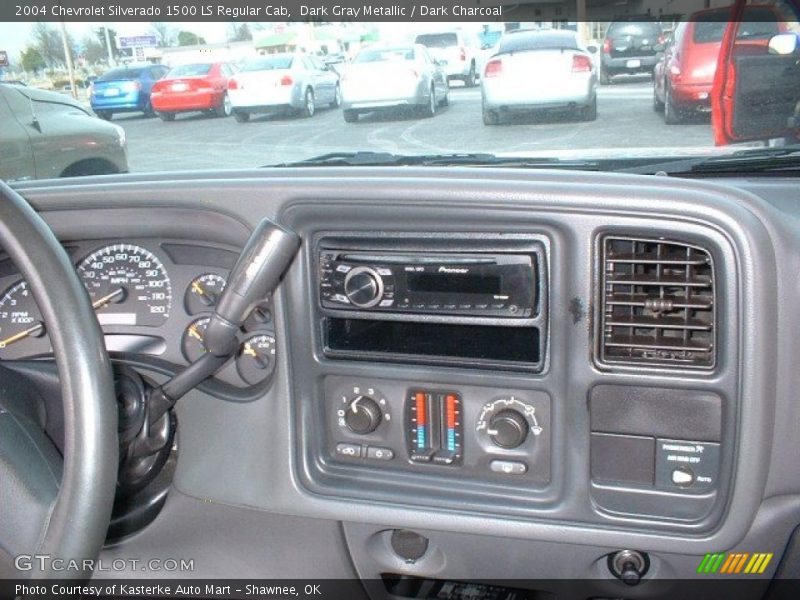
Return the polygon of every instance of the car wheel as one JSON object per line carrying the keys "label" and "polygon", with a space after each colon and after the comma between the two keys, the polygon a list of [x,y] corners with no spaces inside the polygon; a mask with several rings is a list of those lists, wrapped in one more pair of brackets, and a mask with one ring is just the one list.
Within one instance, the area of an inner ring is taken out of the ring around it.
{"label": "car wheel", "polygon": [[489,109],[484,106],[482,109],[483,123],[488,126],[494,126],[499,124],[500,120],[500,116],[498,111],[493,110]]}
{"label": "car wheel", "polygon": [[425,118],[430,118],[435,115],[438,104],[436,97],[435,91],[435,87],[432,86],[430,90],[430,94],[428,103],[422,107],[422,116]]}
{"label": "car wheel", "polygon": [[668,125],[675,125],[683,122],[683,116],[678,108],[674,104],[672,97],[671,89],[669,85],[665,85],[664,117],[664,122]]}
{"label": "car wheel", "polygon": [[102,119],[105,120],[109,121],[112,119],[113,113],[109,111],[101,110],[97,110],[99,111],[95,111],[97,116]]}
{"label": "car wheel", "polygon": [[444,107],[449,106],[449,88],[448,88],[445,94],[443,99],[441,100],[440,105]]}
{"label": "car wheel", "polygon": [[[656,112],[660,112],[664,111],[665,107],[664,103],[658,99],[656,86],[654,81],[653,90],[653,110]],[[666,91],[666,84],[665,89]]]}
{"label": "car wheel", "polygon": [[357,111],[349,109],[343,110],[343,115],[345,122],[350,123],[354,123],[358,121],[359,115]]}
{"label": "car wheel", "polygon": [[302,111],[303,116],[308,118],[312,117],[315,113],[315,100],[313,90],[310,88],[308,88],[305,93],[304,98],[304,103]]}
{"label": "car wheel", "polygon": [[597,118],[597,97],[596,92],[594,96],[590,103],[582,109],[582,120],[587,121],[595,121]]}
{"label": "car wheel", "polygon": [[469,74],[464,78],[464,83],[466,87],[473,87],[477,84],[476,77],[476,73],[475,62],[471,63]]}
{"label": "car wheel", "polygon": [[222,100],[221,104],[214,111],[215,115],[219,117],[227,117],[231,115],[232,111],[232,105],[229,97],[227,93],[225,93]]}
{"label": "car wheel", "polygon": [[601,68],[599,75],[599,83],[602,85],[608,85],[612,83],[612,77],[605,69]]}
{"label": "car wheel", "polygon": [[175,113],[157,112],[157,116],[163,121],[168,122],[174,121],[176,116]]}
{"label": "car wheel", "polygon": [[333,108],[337,108],[341,106],[342,100],[342,95],[340,86],[337,82],[335,89],[334,99],[330,106]]}
{"label": "car wheel", "polygon": [[239,123],[244,123],[250,121],[250,113],[243,111],[234,111],[233,113],[235,120]]}

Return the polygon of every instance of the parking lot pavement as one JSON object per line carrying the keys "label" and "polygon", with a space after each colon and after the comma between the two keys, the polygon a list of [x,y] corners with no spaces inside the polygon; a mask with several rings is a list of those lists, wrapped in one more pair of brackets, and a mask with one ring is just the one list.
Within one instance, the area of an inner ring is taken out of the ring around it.
{"label": "parking lot pavement", "polygon": [[314,117],[256,116],[247,123],[238,123],[232,118],[211,118],[196,114],[179,115],[175,122],[163,122],[157,118],[145,118],[137,114],[115,116],[113,121],[125,128],[128,140],[130,170],[134,172],[190,169],[247,168],[303,159],[329,152],[363,150],[413,154],[479,152],[506,153],[572,151],[578,156],[584,151],[623,153],[626,148],[634,153],[637,148],[662,147],[666,156],[680,148],[713,146],[713,140],[708,118],[701,116],[684,125],[666,126],[661,115],[652,108],[652,85],[648,79],[633,79],[598,88],[598,119],[593,122],[581,122],[567,115],[550,114],[514,116],[502,125],[489,127],[482,123],[480,88],[451,88],[451,103],[430,120],[404,114],[375,114],[362,116],[358,123],[346,124],[339,109],[320,109]]}

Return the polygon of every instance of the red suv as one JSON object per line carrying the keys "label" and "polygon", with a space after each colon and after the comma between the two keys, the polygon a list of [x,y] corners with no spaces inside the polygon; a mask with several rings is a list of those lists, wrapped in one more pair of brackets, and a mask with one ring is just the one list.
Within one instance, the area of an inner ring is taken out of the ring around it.
{"label": "red suv", "polygon": [[[654,68],[654,109],[663,113],[666,125],[682,123],[690,113],[710,112],[710,95],[723,35],[729,18],[729,8],[707,10],[695,13],[676,27],[672,41],[668,45],[663,56]],[[736,45],[766,46],[773,35],[783,32],[786,28],[780,15],[773,6],[750,5],[745,10],[745,19],[740,25]]]}

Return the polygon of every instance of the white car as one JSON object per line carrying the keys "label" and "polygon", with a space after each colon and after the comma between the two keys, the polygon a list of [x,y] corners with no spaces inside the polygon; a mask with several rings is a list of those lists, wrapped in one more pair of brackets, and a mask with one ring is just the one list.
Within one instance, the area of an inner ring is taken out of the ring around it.
{"label": "white car", "polygon": [[464,82],[465,86],[472,87],[476,85],[480,72],[480,42],[477,35],[459,30],[418,34],[414,43],[421,44],[427,48],[434,59],[441,63],[449,80],[459,80]]}
{"label": "white car", "polygon": [[481,82],[483,120],[486,125],[497,125],[504,114],[514,111],[542,109],[574,110],[583,120],[594,121],[597,115],[597,72],[591,53],[578,41],[576,33],[568,30],[523,30],[505,34],[499,44],[497,52],[486,64]]}
{"label": "white car", "polygon": [[247,122],[252,114],[279,111],[298,111],[308,117],[314,116],[317,106],[326,105],[333,107],[340,107],[342,98],[338,74],[330,67],[324,64],[314,56],[299,53],[295,54],[276,54],[257,57],[246,62],[238,73],[228,81],[228,93],[234,116],[238,122]]}
{"label": "white car", "polygon": [[389,46],[377,45],[362,49],[342,72],[342,97],[343,115],[346,122],[356,122],[360,114],[383,109],[393,109],[407,107],[418,110],[423,116],[432,117],[440,107],[449,104],[449,88],[447,78],[442,68],[430,55],[424,46],[417,45]]}

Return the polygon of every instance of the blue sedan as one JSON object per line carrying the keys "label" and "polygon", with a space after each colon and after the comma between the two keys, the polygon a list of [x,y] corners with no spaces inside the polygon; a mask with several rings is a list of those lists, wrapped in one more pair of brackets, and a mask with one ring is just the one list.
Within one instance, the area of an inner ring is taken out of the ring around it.
{"label": "blue sedan", "polygon": [[114,68],[101,75],[93,84],[90,95],[91,107],[99,117],[110,121],[114,113],[129,112],[142,112],[147,116],[154,115],[150,100],[151,89],[154,83],[165,75],[169,70],[166,66],[157,64],[140,64]]}

